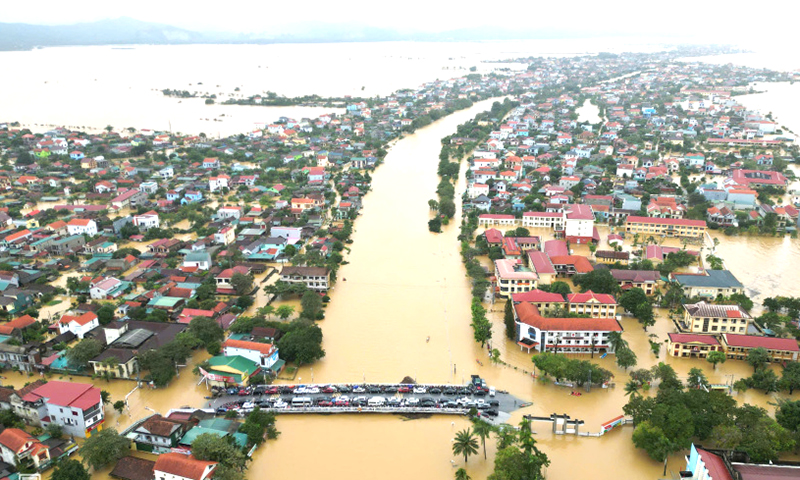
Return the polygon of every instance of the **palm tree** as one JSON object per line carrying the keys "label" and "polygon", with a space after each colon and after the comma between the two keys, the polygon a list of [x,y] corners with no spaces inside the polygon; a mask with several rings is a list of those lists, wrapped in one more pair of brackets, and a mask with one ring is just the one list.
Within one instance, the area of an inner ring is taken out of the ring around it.
{"label": "palm tree", "polygon": [[473,430],[474,434],[478,436],[481,440],[483,446],[485,459],[487,458],[487,455],[485,443],[486,438],[490,436],[494,429],[491,425],[481,420],[477,419],[473,421]]}
{"label": "palm tree", "polygon": [[471,480],[471,477],[469,476],[464,468],[459,468],[455,473],[455,480]]}
{"label": "palm tree", "polygon": [[642,386],[636,380],[630,379],[625,385],[624,390],[626,396],[630,395],[631,396],[639,394],[639,388]]}
{"label": "palm tree", "polygon": [[477,440],[471,429],[467,427],[467,429],[457,432],[452,447],[454,455],[464,455],[465,459],[465,464],[468,460],[468,456],[478,453],[478,445]]}
{"label": "palm tree", "polygon": [[620,350],[628,347],[627,341],[622,338],[622,332],[610,332],[608,336],[609,346],[615,351],[620,351]]}

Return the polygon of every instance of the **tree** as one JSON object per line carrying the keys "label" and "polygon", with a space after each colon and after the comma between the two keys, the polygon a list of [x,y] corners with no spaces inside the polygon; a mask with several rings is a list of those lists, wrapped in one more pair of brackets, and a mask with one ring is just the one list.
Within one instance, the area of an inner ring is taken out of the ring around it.
{"label": "tree", "polygon": [[478,297],[473,297],[471,309],[472,309],[472,321],[471,325],[473,329],[474,338],[476,342],[480,342],[482,348],[492,336],[491,323],[486,317],[486,310]]}
{"label": "tree", "polygon": [[459,468],[455,473],[455,480],[471,480],[471,478],[467,473],[467,471],[463,468]]}
{"label": "tree", "polygon": [[703,387],[707,388],[710,384],[702,370],[698,368],[691,368],[688,374],[687,386],[693,388],[699,388]]}
{"label": "tree", "polygon": [[304,325],[293,329],[285,334],[278,342],[278,346],[282,357],[287,361],[293,361],[299,365],[311,363],[324,357],[325,352],[321,345],[323,336],[322,331],[317,325]]}
{"label": "tree", "polygon": [[107,403],[110,402],[111,398],[111,396],[110,392],[103,390],[101,390],[101,399],[103,403]]}
{"label": "tree", "polygon": [[232,275],[230,282],[233,288],[237,295],[244,295],[250,293],[253,289],[254,282],[252,276],[237,272]]}
{"label": "tree", "polygon": [[622,336],[622,332],[609,332],[608,337],[609,345],[614,352],[628,348],[628,344],[626,340],[624,340]]}
{"label": "tree", "polygon": [[624,391],[626,396],[637,395],[639,394],[639,389],[641,388],[641,384],[637,381],[632,379],[625,383]]}
{"label": "tree", "polygon": [[567,295],[573,292],[570,287],[566,282],[560,281],[556,281],[551,284],[549,290],[551,293],[555,293],[563,295]]}
{"label": "tree", "polygon": [[453,454],[456,455],[464,455],[465,463],[468,461],[468,457],[477,453],[478,451],[478,443],[476,438],[471,429],[469,428],[457,432],[452,446]]}
{"label": "tree", "polygon": [[106,428],[102,430],[94,433],[88,438],[78,450],[85,463],[96,471],[102,468],[109,463],[115,463],[129,452],[130,448],[130,440],[119,434],[115,428]]}
{"label": "tree", "polygon": [[303,295],[301,299],[301,304],[302,310],[300,316],[310,320],[316,320],[320,318],[322,313],[322,301],[319,294],[311,290],[307,290]]}
{"label": "tree", "polygon": [[102,344],[96,340],[85,338],[76,345],[66,352],[66,358],[70,364],[76,367],[82,367],[87,365],[90,360],[98,356],[103,350]]}
{"label": "tree", "polygon": [[724,363],[726,360],[726,356],[724,352],[720,351],[712,351],[707,354],[706,360],[713,365],[713,367],[715,370],[718,363]]}
{"label": "tree", "polygon": [[516,340],[516,323],[514,318],[513,307],[513,303],[512,299],[508,299],[505,305],[504,312],[504,322],[506,335],[508,339],[512,340]]}
{"label": "tree", "polygon": [[161,350],[149,350],[139,354],[139,362],[141,370],[149,371],[150,380],[158,387],[162,387],[167,385],[175,375],[176,371],[173,361]]}
{"label": "tree", "polygon": [[192,452],[196,459],[218,462],[227,467],[239,472],[243,472],[246,465],[246,458],[243,452],[232,443],[225,438],[220,436],[208,433],[203,433],[196,438],[192,445]]}
{"label": "tree", "polygon": [[770,359],[770,356],[766,349],[762,347],[758,347],[749,351],[746,360],[749,365],[753,367],[755,371],[762,368],[766,366]]}
{"label": "tree", "polygon": [[113,404],[113,408],[119,413],[121,414],[123,411],[126,405],[124,400],[118,400]]}
{"label": "tree", "polygon": [[637,359],[635,353],[629,348],[624,348],[615,352],[616,358],[616,362],[618,366],[626,370],[631,367],[634,367],[637,363]]}
{"label": "tree", "polygon": [[275,307],[271,305],[268,304],[258,308],[256,313],[260,316],[263,316],[269,318],[274,314],[275,314]]}
{"label": "tree", "polygon": [[106,304],[99,308],[96,314],[97,314],[100,325],[106,325],[110,323],[114,320],[115,309],[112,305]]}
{"label": "tree", "polygon": [[794,401],[784,400],[779,403],[779,405],[775,415],[777,422],[783,427],[796,433],[800,427],[800,401]]}
{"label": "tree", "polygon": [[652,459],[664,462],[664,475],[666,475],[667,459],[669,454],[674,450],[673,445],[660,428],[654,426],[648,421],[644,421],[636,426],[632,438],[634,445],[638,448],[644,449]]}
{"label": "tree", "polygon": [[655,323],[655,318],[653,312],[652,304],[648,301],[639,304],[636,308],[634,314],[639,322],[643,327],[645,332],[649,326],[653,326]]}
{"label": "tree", "polygon": [[63,428],[61,425],[54,423],[50,423],[45,429],[46,434],[55,439],[59,439],[63,437]]}
{"label": "tree", "polygon": [[7,428],[23,428],[26,426],[22,420],[15,412],[10,409],[2,409],[0,412],[0,425],[1,425]]}
{"label": "tree", "polygon": [[477,418],[473,423],[473,431],[481,440],[482,445],[484,450],[485,459],[487,458],[486,447],[485,442],[487,437],[494,431],[493,427],[489,424]]}
{"label": "tree", "polygon": [[599,268],[591,272],[573,277],[573,282],[584,292],[591,290],[595,293],[615,294],[619,289],[618,284],[611,274],[610,270],[603,268]]}
{"label": "tree", "polygon": [[643,289],[639,288],[633,288],[619,296],[618,303],[621,306],[628,312],[633,314],[641,303],[647,302],[647,297]]}
{"label": "tree", "polygon": [[295,309],[292,305],[280,305],[275,311],[276,315],[283,320],[287,319],[294,313]]}
{"label": "tree", "polygon": [[782,390],[788,390],[790,395],[792,395],[794,390],[800,388],[800,363],[796,362],[792,362],[787,364],[782,373],[779,385]]}
{"label": "tree", "polygon": [[66,458],[57,463],[55,468],[52,473],[51,480],[89,480],[90,476],[86,469],[80,461]]}
{"label": "tree", "polygon": [[208,317],[194,317],[189,324],[189,331],[203,346],[207,346],[215,342],[221,342],[224,338],[224,331],[217,321]]}
{"label": "tree", "polygon": [[429,231],[435,233],[439,233],[441,232],[442,222],[439,216],[438,215],[428,221],[428,225]]}

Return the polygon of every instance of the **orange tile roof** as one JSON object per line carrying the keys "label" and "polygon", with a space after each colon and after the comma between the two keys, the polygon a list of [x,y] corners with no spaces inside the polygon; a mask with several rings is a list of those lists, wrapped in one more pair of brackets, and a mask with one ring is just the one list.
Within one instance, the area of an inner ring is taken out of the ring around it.
{"label": "orange tile roof", "polygon": [[242,349],[253,350],[261,352],[262,354],[267,355],[273,350],[273,345],[264,343],[248,341],[228,339],[221,345],[224,347],[238,348]]}
{"label": "orange tile roof", "polygon": [[164,472],[175,476],[197,480],[202,479],[207,467],[216,465],[216,462],[198,460],[193,455],[186,455],[179,453],[165,453],[158,456],[154,466],[154,471]]}

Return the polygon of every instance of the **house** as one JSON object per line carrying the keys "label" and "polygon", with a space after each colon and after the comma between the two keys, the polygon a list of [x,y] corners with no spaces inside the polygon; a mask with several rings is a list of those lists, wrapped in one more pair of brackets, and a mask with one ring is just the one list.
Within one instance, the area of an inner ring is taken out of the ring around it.
{"label": "house", "polygon": [[705,234],[707,226],[705,220],[694,220],[678,218],[663,218],[632,216],[628,216],[625,221],[625,231],[632,235],[638,234],[646,238],[659,236],[676,237],[689,237],[696,238],[701,237]]}
{"label": "house", "polygon": [[749,170],[740,169],[732,171],[732,180],[737,184],[747,188],[756,188],[770,186],[781,188],[785,188],[787,184],[787,179],[782,173],[775,171]]}
{"label": "house", "polygon": [[100,354],[89,361],[94,371],[94,373],[102,378],[107,375],[110,378],[135,379],[139,373],[138,359],[134,350],[121,348],[107,348]]}
{"label": "house", "polygon": [[6,428],[0,434],[0,451],[3,462],[9,465],[18,466],[24,461],[29,459],[37,469],[51,460],[49,448],[24,430],[17,428]]}
{"label": "house", "polygon": [[722,347],[714,335],[704,335],[680,333],[669,333],[667,343],[667,353],[676,357],[693,357],[704,358],[712,351],[722,351]]}
{"label": "house", "polygon": [[706,270],[704,274],[671,274],[669,278],[679,284],[683,290],[685,296],[691,298],[698,297],[715,298],[721,295],[727,297],[734,294],[744,293],[744,287],[729,270]]}
{"label": "house", "polygon": [[127,206],[136,206],[147,201],[147,193],[136,189],[130,189],[124,191],[121,193],[111,201],[111,206],[118,209],[121,209]]}
{"label": "house", "polygon": [[572,293],[567,295],[567,300],[569,313],[583,315],[587,315],[594,318],[612,318],[616,317],[617,303],[613,296],[608,294],[598,294],[589,290],[584,293]]}
{"label": "house", "polygon": [[142,182],[139,186],[139,191],[148,194],[155,194],[158,189],[158,183],[154,181],[148,181],[146,182]]}
{"label": "house", "polygon": [[748,312],[743,309],[738,305],[724,305],[710,304],[704,301],[693,304],[684,304],[684,317],[681,323],[681,330],[693,333],[735,333],[746,334],[752,319]]}
{"label": "house", "polygon": [[59,334],[63,334],[67,332],[71,332],[79,338],[83,339],[85,334],[99,326],[98,316],[93,312],[87,312],[80,315],[71,315],[65,314],[60,319],[58,325]]}
{"label": "house", "polygon": [[238,219],[242,216],[242,207],[236,206],[223,206],[218,209],[217,213],[217,217],[221,219],[225,219],[229,218]]}
{"label": "house", "polygon": [[327,268],[321,267],[295,266],[289,267],[284,266],[279,276],[281,281],[289,283],[304,283],[308,289],[320,292],[325,292],[329,289],[330,277],[330,272]]}
{"label": "house", "polygon": [[205,169],[219,169],[220,167],[220,163],[218,158],[205,158],[203,161],[202,167]]}
{"label": "house", "polygon": [[90,297],[93,299],[106,299],[120,297],[128,287],[130,285],[126,282],[121,281],[113,277],[108,277],[96,282],[92,282],[90,289]]}
{"label": "house", "polygon": [[166,418],[158,414],[154,414],[146,419],[132,430],[135,435],[134,440],[137,446],[137,450],[151,452],[157,454],[162,454],[170,452],[172,448],[176,448],[181,437],[187,430],[187,424]]}
{"label": "house", "polygon": [[25,394],[22,398],[26,408],[34,413],[37,420],[44,427],[50,424],[60,425],[66,434],[83,438],[91,436],[95,431],[103,430],[104,412],[100,389],[90,384],[68,382],[64,381],[49,381]]}
{"label": "house", "polygon": [[501,297],[508,298],[512,298],[513,294],[531,291],[537,288],[539,279],[538,275],[534,271],[527,267],[518,259],[499,259],[494,261],[496,282],[495,290],[495,294]]}
{"label": "house", "polygon": [[209,178],[209,192],[215,192],[224,188],[229,188],[230,177],[226,175],[221,175],[217,176],[213,176]]}
{"label": "house", "polygon": [[228,339],[222,343],[223,353],[226,356],[242,356],[254,362],[260,366],[262,370],[277,370],[273,368],[279,361],[278,351],[277,347],[271,344],[251,341]]}
{"label": "house", "polygon": [[160,224],[159,216],[157,212],[152,210],[140,215],[134,215],[132,218],[133,225],[138,227],[141,230],[148,230],[151,228],[159,228]]}
{"label": "house", "polygon": [[250,268],[243,266],[236,266],[224,270],[215,277],[217,293],[231,295],[236,293],[231,281],[232,278],[235,274],[250,275]]}
{"label": "house", "polygon": [[235,242],[236,237],[234,227],[227,226],[214,233],[213,237],[215,243],[223,245],[229,245]]}
{"label": "house", "polygon": [[205,271],[210,269],[212,265],[211,255],[205,251],[193,251],[185,255],[181,267],[181,269],[185,271],[194,271],[191,269]]}
{"label": "house", "polygon": [[800,478],[800,468],[796,463],[779,461],[766,463],[751,463],[749,455],[741,451],[703,449],[700,445],[691,444],[689,455],[685,457],[686,461],[686,467],[681,473],[681,478],[688,480],[750,480],[783,479],[787,480]]}
{"label": "house", "polygon": [[627,290],[633,288],[639,288],[643,290],[646,295],[653,295],[657,290],[657,286],[660,279],[660,275],[658,271],[642,270],[626,270],[610,269],[612,276],[623,290]]}
{"label": "house", "polygon": [[722,345],[728,359],[746,360],[748,354],[752,349],[759,348],[765,349],[768,353],[771,361],[780,363],[797,361],[799,349],[797,340],[793,338],[782,338],[726,333],[722,335]]}
{"label": "house", "polygon": [[90,219],[76,219],[78,218],[70,220],[67,224],[67,230],[69,235],[84,235],[93,236],[98,233],[97,225],[95,221]]}
{"label": "house", "polygon": [[157,458],[153,468],[154,476],[154,480],[204,480],[211,479],[217,464],[216,462],[198,460],[194,456],[181,453],[174,453],[173,452],[160,454]]}
{"label": "house", "polygon": [[613,318],[548,318],[541,315],[535,305],[525,302],[521,302],[513,306],[516,329],[516,339],[521,348],[525,348],[528,352],[532,349],[538,352],[571,353],[614,353],[613,346],[609,340],[609,333],[614,332],[623,332],[622,328],[617,320]]}

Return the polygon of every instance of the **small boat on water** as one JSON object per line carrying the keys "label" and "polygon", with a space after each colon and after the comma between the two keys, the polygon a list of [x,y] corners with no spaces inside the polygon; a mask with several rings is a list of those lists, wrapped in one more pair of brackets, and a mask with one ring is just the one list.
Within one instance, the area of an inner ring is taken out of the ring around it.
{"label": "small boat on water", "polygon": [[476,362],[481,366],[483,366],[483,363],[478,359],[476,359]]}
{"label": "small boat on water", "polygon": [[430,341],[430,337],[429,335],[426,339],[426,343],[428,343]]}

